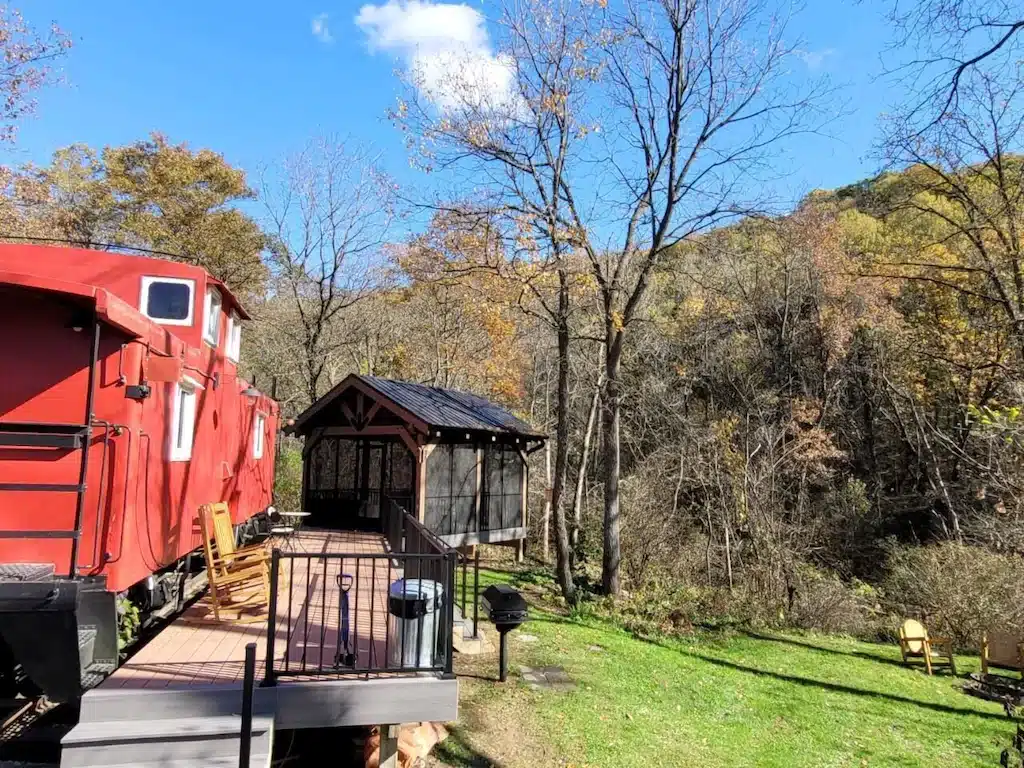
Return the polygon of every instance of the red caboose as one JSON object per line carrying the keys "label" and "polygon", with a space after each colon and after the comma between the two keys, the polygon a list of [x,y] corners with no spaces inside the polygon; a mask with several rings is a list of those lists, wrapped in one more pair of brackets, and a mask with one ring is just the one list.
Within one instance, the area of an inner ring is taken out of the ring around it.
{"label": "red caboose", "polygon": [[157,610],[179,599],[187,576],[182,560],[201,544],[194,520],[200,503],[227,499],[237,524],[265,511],[271,502],[279,406],[237,375],[244,309],[228,289],[201,268],[177,262],[111,252],[3,243],[0,247],[0,635],[6,645],[0,671],[30,680],[54,698],[70,698],[114,668],[117,657],[117,595],[128,590],[143,610]]}

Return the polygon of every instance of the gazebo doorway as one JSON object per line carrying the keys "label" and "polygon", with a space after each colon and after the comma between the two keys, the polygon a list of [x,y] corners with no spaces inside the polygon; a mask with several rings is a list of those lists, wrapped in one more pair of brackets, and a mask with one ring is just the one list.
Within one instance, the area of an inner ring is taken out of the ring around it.
{"label": "gazebo doorway", "polygon": [[396,440],[365,438],[352,439],[339,436],[322,436],[310,452],[306,479],[307,495],[307,511],[311,513],[309,524],[321,528],[381,531],[384,508],[392,499],[405,508],[411,508],[415,494],[415,458],[403,442]]}

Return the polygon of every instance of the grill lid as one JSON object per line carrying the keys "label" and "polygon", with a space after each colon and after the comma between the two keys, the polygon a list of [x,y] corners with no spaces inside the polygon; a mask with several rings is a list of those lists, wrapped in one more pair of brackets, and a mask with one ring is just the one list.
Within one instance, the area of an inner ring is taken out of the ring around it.
{"label": "grill lid", "polygon": [[508,585],[493,585],[484,590],[482,597],[482,604],[489,614],[489,618],[494,622],[525,621],[528,614],[528,607],[526,601],[518,591]]}

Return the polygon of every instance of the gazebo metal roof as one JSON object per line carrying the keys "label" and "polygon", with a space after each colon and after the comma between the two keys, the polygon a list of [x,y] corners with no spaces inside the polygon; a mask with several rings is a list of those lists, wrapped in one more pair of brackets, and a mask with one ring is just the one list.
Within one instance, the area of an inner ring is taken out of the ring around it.
{"label": "gazebo metal roof", "polygon": [[304,424],[348,389],[360,382],[388,401],[414,416],[432,429],[447,430],[463,430],[544,440],[546,436],[508,410],[480,396],[463,391],[352,373],[297,417],[289,431],[302,432]]}

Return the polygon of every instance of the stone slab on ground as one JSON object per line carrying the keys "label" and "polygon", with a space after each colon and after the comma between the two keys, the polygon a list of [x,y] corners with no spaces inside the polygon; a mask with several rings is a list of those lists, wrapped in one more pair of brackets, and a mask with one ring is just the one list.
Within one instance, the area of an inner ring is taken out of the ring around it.
{"label": "stone slab on ground", "polygon": [[549,666],[534,668],[524,666],[520,668],[522,678],[530,687],[536,690],[570,691],[575,689],[576,685],[561,666]]}

